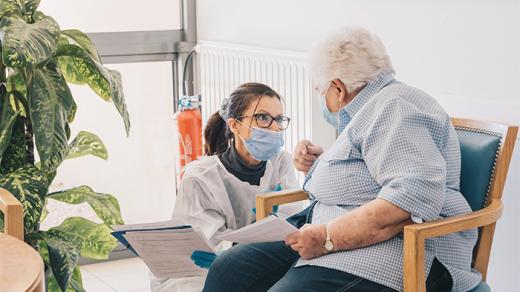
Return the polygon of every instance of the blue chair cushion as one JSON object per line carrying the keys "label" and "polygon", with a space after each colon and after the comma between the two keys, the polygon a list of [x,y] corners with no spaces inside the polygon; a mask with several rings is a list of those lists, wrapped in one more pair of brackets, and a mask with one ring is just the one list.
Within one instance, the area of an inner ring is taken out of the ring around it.
{"label": "blue chair cushion", "polygon": [[491,134],[472,131],[464,128],[456,128],[461,150],[461,165],[460,190],[471,207],[473,211],[480,210],[485,206],[488,190],[488,188],[494,165],[495,159],[500,142],[501,137]]}
{"label": "blue chair cushion", "polygon": [[490,286],[486,284],[488,283],[482,282],[479,285],[469,292],[491,292]]}

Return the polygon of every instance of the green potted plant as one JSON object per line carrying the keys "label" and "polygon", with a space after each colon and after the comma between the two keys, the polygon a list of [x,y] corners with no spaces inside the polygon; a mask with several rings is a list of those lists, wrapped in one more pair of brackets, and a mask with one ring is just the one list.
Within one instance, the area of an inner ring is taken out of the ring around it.
{"label": "green potted plant", "polygon": [[[37,10],[40,0],[0,0],[0,187],[7,189],[20,200],[24,208],[25,240],[40,252],[45,263],[47,291],[83,291],[81,276],[77,263],[80,256],[97,259],[105,259],[116,245],[115,239],[111,237],[109,226],[123,223],[118,202],[112,195],[95,192],[87,186],[49,193],[49,188],[61,163],[66,159],[71,159],[86,155],[93,155],[107,160],[107,153],[102,141],[94,134],[83,131],[72,139],[69,125],[73,122],[77,107],[67,83],[86,84],[104,100],[112,102],[123,119],[127,134],[130,128],[129,117],[124,98],[120,73],[103,66],[95,46],[85,34],[77,30],[61,30],[54,19]],[[40,222],[46,217],[45,205],[49,198],[71,204],[88,203],[104,223],[98,224],[80,217],[67,218],[62,224],[45,231],[40,229]],[[35,162],[35,148],[40,160]],[[4,222],[0,217],[0,229]]]}

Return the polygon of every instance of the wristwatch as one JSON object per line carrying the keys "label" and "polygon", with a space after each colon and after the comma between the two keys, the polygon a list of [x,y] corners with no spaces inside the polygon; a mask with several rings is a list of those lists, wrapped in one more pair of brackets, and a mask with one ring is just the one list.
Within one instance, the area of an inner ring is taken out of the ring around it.
{"label": "wristwatch", "polygon": [[328,231],[328,226],[327,224],[325,225],[326,231],[326,238],[324,246],[325,248],[328,252],[332,252],[334,249],[334,245],[330,237],[329,230]]}

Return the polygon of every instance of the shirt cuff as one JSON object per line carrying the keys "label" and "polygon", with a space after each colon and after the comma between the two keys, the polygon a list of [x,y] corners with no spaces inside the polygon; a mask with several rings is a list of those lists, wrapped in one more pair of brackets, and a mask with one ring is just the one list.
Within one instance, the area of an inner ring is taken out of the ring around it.
{"label": "shirt cuff", "polygon": [[411,216],[411,220],[415,223],[420,224],[424,222],[421,218],[416,216],[412,214]]}
{"label": "shirt cuff", "polygon": [[421,194],[414,195],[392,187],[386,186],[381,189],[377,198],[381,198],[395,205],[411,214],[411,220],[416,223],[422,223],[425,221],[432,221],[438,219],[439,215],[433,207],[431,207],[431,198],[425,198],[421,197]]}

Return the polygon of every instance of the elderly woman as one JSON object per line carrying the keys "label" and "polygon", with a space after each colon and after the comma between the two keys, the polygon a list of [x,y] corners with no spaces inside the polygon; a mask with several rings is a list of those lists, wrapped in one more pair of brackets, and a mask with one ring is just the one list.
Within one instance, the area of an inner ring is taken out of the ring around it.
{"label": "elderly woman", "polygon": [[[306,224],[282,242],[238,245],[222,255],[211,267],[203,291],[387,291],[402,290],[403,226],[412,222],[419,223],[471,212],[470,207],[459,191],[460,153],[457,137],[448,115],[434,99],[424,92],[395,80],[392,66],[382,43],[376,36],[361,28],[345,28],[329,36],[311,52],[311,67],[325,118],[340,133],[335,143],[327,152],[309,141],[301,141],[295,150],[294,161],[296,168],[307,173],[304,186],[311,198],[311,205],[301,214]],[[427,291],[470,290],[479,283],[482,275],[471,269],[472,250],[478,236],[475,229],[429,240],[426,244]]]}

